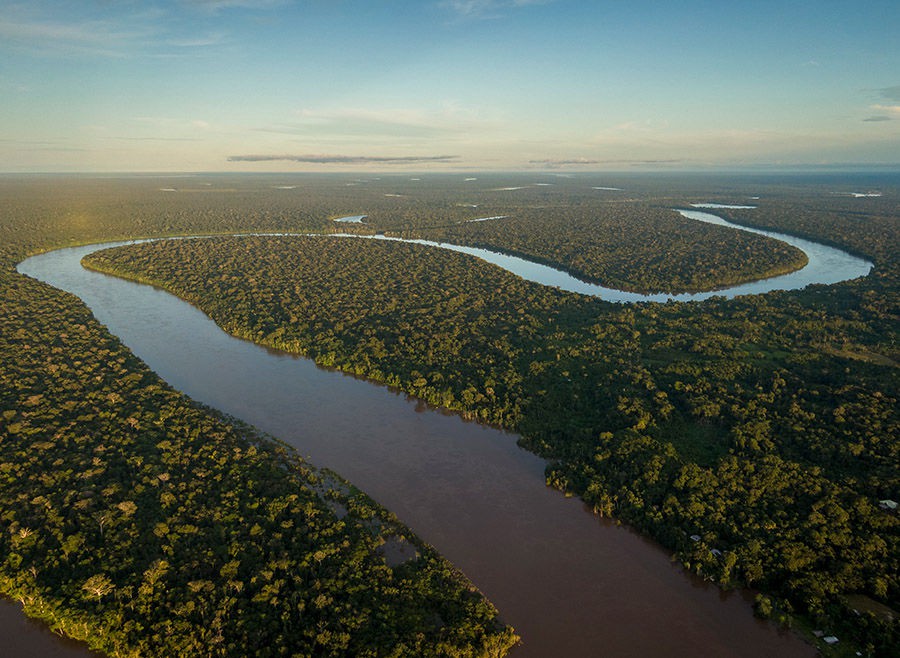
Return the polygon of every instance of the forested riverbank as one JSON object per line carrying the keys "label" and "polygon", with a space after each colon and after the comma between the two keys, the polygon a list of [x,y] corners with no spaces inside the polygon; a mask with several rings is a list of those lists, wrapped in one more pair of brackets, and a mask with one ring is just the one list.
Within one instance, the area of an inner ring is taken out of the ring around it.
{"label": "forested riverbank", "polygon": [[[245,655],[249,646],[258,654],[494,656],[504,654],[516,638],[498,619],[496,610],[450,565],[383,509],[335,475],[318,471],[279,443],[193,402],[170,388],[102,328],[78,299],[15,273],[14,267],[27,253],[71,242],[128,235],[139,212],[123,217],[115,203],[123,186],[103,182],[47,191],[41,181],[3,185],[2,304],[0,391],[0,506],[3,530],[0,536],[0,589],[54,629],[111,655]],[[388,564],[380,547],[401,540],[415,548],[416,559]]]}
{"label": "forested riverbank", "polygon": [[[847,245],[875,259],[879,276],[826,288],[692,304],[651,304],[621,308],[536,286],[463,257],[409,245],[302,238],[245,237],[146,245],[92,255],[90,266],[164,286],[201,307],[229,332],[270,346],[306,354],[321,363],[392,385],[434,404],[521,432],[525,444],[553,462],[547,482],[583,497],[600,514],[627,520],[672,548],[687,567],[726,586],[748,585],[760,588],[759,612],[786,620],[794,611],[815,624],[838,628],[882,654],[896,642],[896,623],[850,612],[858,594],[897,607],[897,517],[877,504],[897,491],[897,445],[894,259],[885,247],[897,238],[891,223],[872,221],[867,249],[858,242]],[[830,235],[824,219],[818,235]]]}
{"label": "forested riverbank", "polygon": [[594,204],[556,208],[521,208],[499,221],[474,223],[466,222],[449,227],[421,231],[421,237],[501,251],[546,264],[563,265],[566,271],[584,280],[623,290],[646,293],[673,293],[706,291],[787,273],[803,267],[808,260],[799,249],[766,237],[703,224],[677,215],[674,210],[635,202],[598,207]]}
{"label": "forested riverbank", "polygon": [[[860,595],[897,608],[897,517],[878,508],[878,501],[897,492],[896,341],[896,221],[890,210],[864,215],[867,234],[843,233],[843,214],[830,214],[804,198],[805,232],[873,258],[877,267],[870,278],[826,288],[694,304],[655,304],[621,307],[537,287],[456,255],[364,241],[321,249],[321,238],[224,238],[143,245],[96,256],[94,265],[166,285],[209,311],[229,331],[269,345],[306,352],[322,363],[397,386],[423,399],[520,432],[529,447],[552,461],[547,481],[586,500],[598,513],[626,520],[672,547],[687,567],[726,585],[746,584],[766,590],[758,611],[786,619],[791,610],[874,653],[887,653],[896,643],[896,622],[849,612]],[[291,200],[239,189],[211,197],[156,200],[148,187],[117,200],[112,192],[44,208],[39,221],[52,239],[21,230],[40,207],[24,200],[16,221],[5,221],[6,236],[16,236],[8,263],[28,251],[92,239],[171,233],[329,229],[317,213],[334,191],[334,207],[322,218],[368,206],[366,192],[342,190],[336,185],[303,189]],[[413,200],[424,213],[459,215],[461,194],[447,184]],[[71,382],[73,396],[122,377],[106,353],[93,368],[102,379]],[[377,230],[404,232],[412,207],[395,214],[392,226],[384,222],[392,197],[368,216]],[[15,409],[25,409],[29,397],[11,397],[15,381],[46,370],[43,352],[2,388]],[[22,313],[15,322],[33,332],[26,344],[40,345],[58,334]],[[10,453],[5,462],[39,480],[45,466],[30,455]],[[7,272],[30,305],[37,290],[79,308],[77,302]],[[753,220],[795,230],[775,201]],[[44,349],[72,355],[80,351],[57,339]],[[158,399],[134,399],[135,408],[154,408]],[[543,188],[522,202],[548,201]],[[195,449],[176,444],[171,459]],[[139,373],[141,368],[126,359],[122,371]],[[12,342],[2,352],[12,357],[22,346]],[[504,214],[493,206],[479,216]],[[54,427],[37,414],[37,427]],[[495,191],[481,191],[481,206]],[[4,424],[4,447],[12,435]]]}

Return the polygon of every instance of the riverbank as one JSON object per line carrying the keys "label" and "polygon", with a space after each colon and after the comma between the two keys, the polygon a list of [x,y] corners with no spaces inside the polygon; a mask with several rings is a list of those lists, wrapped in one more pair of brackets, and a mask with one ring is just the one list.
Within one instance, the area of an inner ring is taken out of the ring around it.
{"label": "riverbank", "polygon": [[[872,377],[876,372],[866,364],[891,363],[890,326],[879,329],[878,317],[890,317],[884,314],[884,302],[891,300],[892,263],[890,251],[879,250],[881,245],[897,244],[890,237],[890,226],[873,214],[859,215],[864,207],[870,213],[889,206],[889,202],[881,199],[866,199],[853,204],[853,213],[845,217],[835,217],[834,222],[814,209],[798,212],[799,206],[794,204],[783,217],[773,213],[771,200],[767,203],[770,209],[757,220],[770,226],[795,226],[791,220],[801,219],[796,225],[799,233],[819,238],[824,237],[834,244],[851,244],[856,253],[877,256],[878,267],[874,275],[860,281],[831,287],[817,287],[804,293],[774,294],[761,299],[749,298],[723,304],[713,301],[698,314],[696,308],[692,313],[694,323],[709,329],[714,328],[713,335],[697,336],[690,324],[678,328],[680,336],[674,343],[670,341],[664,351],[654,348],[654,342],[658,340],[652,325],[646,325],[650,312],[659,313],[659,308],[637,309],[635,319],[643,334],[637,350],[633,347],[633,330],[620,336],[631,351],[625,358],[642,364],[646,360],[654,382],[659,383],[660,372],[656,368],[660,358],[666,359],[683,354],[681,358],[708,364],[718,374],[707,385],[719,386],[722,375],[729,376],[729,358],[736,356],[748,373],[759,366],[774,367],[777,374],[788,381],[765,406],[776,413],[775,420],[780,422],[782,391],[799,391],[802,395],[795,400],[798,408],[817,412],[811,426],[809,419],[803,421],[805,436],[812,440],[805,449],[819,450],[816,439],[823,430],[818,427],[819,419],[828,417],[829,409],[817,409],[806,396],[804,387],[813,386],[825,394],[824,384],[819,381],[825,372],[850,372],[856,385],[843,396],[856,392],[864,396],[871,390],[891,393],[892,387],[887,383],[879,383]],[[147,203],[174,206],[169,210],[161,209],[156,219],[156,205],[122,203],[121,192],[123,182],[86,182],[82,184],[61,186],[57,180],[49,187],[42,181],[34,181],[30,186],[40,188],[41,210],[30,215],[39,219],[29,219],[27,201],[24,205],[19,195],[12,206],[18,209],[0,224],[0,231],[9,230],[0,245],[7,269],[12,270],[9,253],[22,254],[25,243],[34,245],[34,251],[47,248],[52,244],[91,242],[91,236],[99,238],[136,233],[183,232],[190,230],[213,232],[238,231],[249,225],[270,231],[315,230],[312,226],[291,224],[293,215],[279,207],[269,211],[260,212],[269,202],[286,206],[288,198],[291,203],[315,201],[307,184],[299,185],[296,195],[291,191],[290,196],[244,193],[227,197],[229,212],[223,213],[213,209],[193,208],[194,202],[214,203],[216,198],[150,194]],[[855,403],[848,398],[847,410],[855,409],[854,404],[863,404],[868,411],[865,418],[851,414],[844,424],[825,431],[836,459],[845,465],[866,464],[866,471],[854,476],[863,486],[880,472],[877,447],[856,439],[856,432],[867,418],[891,419],[883,414],[884,400],[890,401],[889,396],[883,400],[867,397]],[[566,369],[569,380],[562,379],[564,391],[548,391],[558,397],[563,393],[579,392],[588,406],[591,402],[589,391],[576,390],[580,372],[578,362],[568,351],[572,346],[561,345],[565,350],[549,357],[560,360],[551,366],[554,379]],[[695,400],[695,395],[683,388],[673,393],[671,386],[673,382],[663,379],[662,383],[678,405]],[[28,295],[34,308],[40,307],[34,296],[41,286],[24,285],[23,280],[14,276],[18,288],[3,288],[7,290],[17,289]],[[89,190],[89,194],[79,202],[85,211],[76,217],[70,214],[76,188]],[[822,357],[815,349],[822,349],[827,354],[847,353],[873,355],[864,361]],[[268,182],[256,178],[236,182],[228,179],[228,188],[253,186],[268,189]],[[792,437],[791,425],[770,428],[779,439],[778,450],[787,447],[784,440]],[[764,450],[771,451],[768,432],[762,431],[751,437]],[[614,314],[603,322],[616,330],[604,340],[618,338],[618,314]],[[889,556],[874,560],[885,574],[894,573]],[[559,431],[575,439],[579,436],[577,427],[562,423]],[[108,196],[106,188],[116,189],[116,203],[100,203]],[[843,456],[843,449],[850,444],[863,451],[859,454]],[[55,343],[62,356],[73,352],[72,347],[63,343]],[[795,369],[803,360],[809,363],[808,373],[800,373],[799,380]],[[28,473],[27,463],[23,470],[21,457],[15,456],[7,461]],[[741,361],[740,353],[732,350],[748,348],[753,359]],[[32,339],[31,344],[39,346],[54,334],[47,334],[45,338]],[[129,188],[147,187],[140,180],[126,183]],[[684,385],[696,385],[691,379],[675,373]],[[755,336],[746,332],[757,324],[761,333]],[[830,462],[813,452],[811,457],[822,463]],[[597,359],[593,351],[582,355],[583,359]],[[708,396],[719,395],[719,389],[706,389]],[[44,237],[39,240],[32,235],[38,228]],[[81,383],[89,388],[93,379],[86,379]],[[828,198],[829,207],[841,203]],[[842,643],[847,641],[844,632],[839,632]],[[569,486],[581,484],[582,480],[570,481]],[[784,315],[771,317],[780,308]],[[128,215],[121,215],[121,209],[128,207]],[[681,442],[678,451],[689,448]],[[538,448],[552,450],[553,444]],[[725,420],[712,421],[719,427]],[[14,336],[15,332],[4,332],[4,336]],[[56,200],[61,209],[53,211]],[[568,445],[578,450],[578,442]],[[23,220],[18,224],[12,221],[17,217]],[[709,198],[705,193],[694,198]],[[704,412],[710,411],[709,407],[700,406]],[[612,356],[619,359],[618,348]],[[87,314],[87,326],[93,322]],[[720,411],[727,412],[729,402]],[[724,439],[728,434],[717,430]],[[757,215],[759,210],[745,211]],[[192,206],[189,210],[180,208],[186,205]],[[752,221],[742,216],[739,221]],[[704,457],[707,462],[715,455]],[[495,211],[481,214],[501,214]],[[219,186],[218,178],[212,184]],[[98,372],[110,369],[104,366]],[[759,384],[766,386],[763,378]]]}
{"label": "riverbank", "polygon": [[[225,335],[207,316],[177,299],[154,289],[82,270],[79,263],[83,250],[70,253],[65,274],[52,280],[83,297],[96,315],[163,378],[192,397],[240,417],[290,443],[315,464],[334,468],[376,498],[462,569],[502,610],[503,618],[517,628],[524,642],[512,655],[542,657],[555,652],[571,656],[594,656],[598,645],[616,653],[687,655],[801,655],[810,650],[799,641],[754,618],[748,602],[736,592],[726,597],[701,579],[689,579],[659,548],[618,525],[599,522],[578,500],[566,498],[543,485],[544,461],[515,446],[515,437],[426,408],[391,391]],[[681,639],[673,648],[672,635]]]}

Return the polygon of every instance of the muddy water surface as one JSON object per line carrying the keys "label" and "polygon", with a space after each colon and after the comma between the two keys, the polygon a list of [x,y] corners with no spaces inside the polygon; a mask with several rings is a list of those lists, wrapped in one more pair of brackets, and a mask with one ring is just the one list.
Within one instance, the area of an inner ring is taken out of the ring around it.
{"label": "muddy water surface", "polygon": [[316,367],[312,362],[229,337],[201,312],[165,292],[81,269],[78,261],[97,246],[54,251],[25,261],[19,270],[82,297],[104,324],[169,383],[198,400],[243,419],[289,443],[314,464],[332,468],[378,500],[458,566],[492,600],[524,640],[512,655],[516,658],[626,656],[810,656],[816,653],[800,640],[754,618],[748,598],[744,593],[727,594],[684,573],[661,548],[624,528],[602,523],[578,502],[544,486],[544,461],[516,446],[515,436],[436,411],[380,386]]}

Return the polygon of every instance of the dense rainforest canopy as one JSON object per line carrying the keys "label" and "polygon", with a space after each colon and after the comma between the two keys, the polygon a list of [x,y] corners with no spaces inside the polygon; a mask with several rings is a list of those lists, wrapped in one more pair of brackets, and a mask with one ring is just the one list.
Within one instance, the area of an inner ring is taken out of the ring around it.
{"label": "dense rainforest canopy", "polygon": [[[395,386],[430,402],[520,432],[523,444],[549,460],[548,483],[582,497],[599,513],[627,521],[672,548],[685,566],[726,586],[749,585],[759,589],[758,612],[787,620],[792,615],[839,631],[871,654],[890,655],[899,643],[897,620],[870,610],[900,609],[898,516],[878,503],[898,496],[897,334],[898,322],[897,204],[888,197],[857,200],[806,186],[785,192],[759,184],[754,187],[756,210],[728,210],[730,218],[829,242],[874,260],[876,268],[870,277],[834,286],[701,303],[617,305],[537,286],[467,256],[411,245],[327,237],[245,237],[153,243],[97,253],[88,259],[89,266],[166,287],[198,305],[232,334],[313,357],[318,362]],[[695,228],[668,209],[699,201],[744,202],[749,189],[724,179],[710,182],[630,179],[628,194],[575,181],[522,188],[501,179],[461,183],[439,178],[425,184],[396,177],[379,181],[310,180],[289,190],[232,188],[215,195],[196,187],[167,193],[142,185],[103,187],[104,194],[64,207],[50,199],[42,213],[26,198],[8,231],[21,230],[27,217],[43,222],[46,236],[24,230],[7,258],[69,241],[136,235],[273,230],[377,231],[482,244],[539,258],[581,275],[632,288],[666,290],[715,286],[797,266],[794,251],[716,227]],[[479,642],[503,644],[511,638],[479,607]],[[5,457],[7,463],[39,476],[32,451]],[[7,273],[17,289],[36,290],[80,308],[66,297]],[[70,350],[38,325],[32,343]],[[367,212],[365,224],[336,226],[329,218]],[[130,405],[152,414],[159,401],[135,399]],[[8,408],[20,413],[29,398],[22,392]],[[43,357],[11,381],[45,367]],[[306,464],[296,477],[321,478]],[[122,371],[140,373],[140,364],[126,360]],[[174,454],[202,449],[175,443]],[[3,348],[10,356],[23,348],[15,344]]]}
{"label": "dense rainforest canopy", "polygon": [[[28,614],[42,618],[55,629],[114,656],[242,656],[253,646],[256,655],[377,656],[501,656],[517,640],[499,620],[495,609],[454,568],[382,508],[333,474],[316,470],[278,442],[198,405],[171,389],[102,328],[78,299],[16,274],[13,266],[28,252],[73,241],[101,239],[130,232],[134,217],[122,212],[118,189],[96,200],[93,185],[65,185],[57,199],[39,181],[4,183],[0,283],[3,313],[0,322],[0,592],[20,601]],[[414,547],[415,557],[398,564],[386,562],[383,546],[400,542]]]}
{"label": "dense rainforest canopy", "polygon": [[422,237],[506,252],[565,269],[577,277],[609,287],[639,292],[693,292],[714,289],[789,272],[806,265],[806,256],[798,249],[767,237],[706,224],[678,216],[674,210],[636,201],[597,207],[596,203],[563,205],[559,207],[509,208],[507,215],[484,221],[466,221],[447,227],[419,231]]}

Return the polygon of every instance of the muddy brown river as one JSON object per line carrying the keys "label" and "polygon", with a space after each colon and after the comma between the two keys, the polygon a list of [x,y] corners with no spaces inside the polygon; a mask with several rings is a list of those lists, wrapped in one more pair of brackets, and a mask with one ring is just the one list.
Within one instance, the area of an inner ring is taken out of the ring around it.
{"label": "muddy brown river", "polygon": [[[49,252],[22,262],[20,271],[80,296],[104,324],[166,381],[195,399],[240,418],[290,444],[317,466],[332,468],[379,501],[462,570],[499,609],[504,620],[514,626],[524,642],[510,654],[515,658],[624,656],[814,656],[814,649],[797,638],[753,617],[749,592],[725,592],[685,573],[664,550],[630,530],[598,519],[579,502],[544,485],[544,461],[516,446],[516,436],[439,411],[387,389],[226,335],[200,311],[163,291],[84,270],[78,262],[96,245]],[[14,606],[1,606],[0,634],[12,623],[23,623]],[[3,656],[35,655],[0,651]]]}

